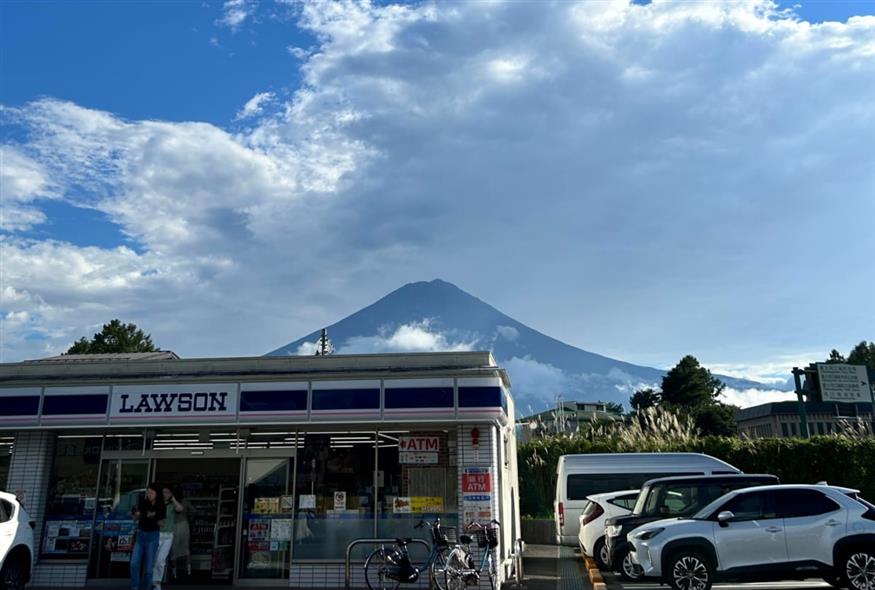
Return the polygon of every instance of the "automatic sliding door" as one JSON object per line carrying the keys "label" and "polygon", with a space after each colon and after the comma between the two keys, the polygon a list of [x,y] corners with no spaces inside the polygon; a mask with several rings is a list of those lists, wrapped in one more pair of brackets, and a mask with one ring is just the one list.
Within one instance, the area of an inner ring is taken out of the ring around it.
{"label": "automatic sliding door", "polygon": [[291,477],[294,467],[294,458],[279,458],[247,459],[243,495],[242,545],[239,577],[245,579],[289,579],[289,551],[292,534],[292,522],[294,507],[294,499],[291,488]]}
{"label": "automatic sliding door", "polygon": [[108,459],[102,461],[101,472],[101,479],[98,490],[97,509],[93,534],[94,538],[90,567],[90,578],[130,578],[129,566],[136,524],[131,515],[131,511],[145,491],[148,480],[150,461],[146,459]]}

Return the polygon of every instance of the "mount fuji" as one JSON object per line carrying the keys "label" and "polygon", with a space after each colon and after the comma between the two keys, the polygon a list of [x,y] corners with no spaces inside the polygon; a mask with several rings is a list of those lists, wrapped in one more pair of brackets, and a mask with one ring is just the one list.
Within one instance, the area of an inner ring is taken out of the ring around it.
{"label": "mount fuji", "polygon": [[[524,414],[553,406],[556,394],[567,400],[618,402],[628,407],[629,396],[638,388],[659,385],[665,371],[621,361],[571,346],[524,325],[450,283],[440,280],[407,284],[368,306],[328,327],[328,334],[338,354],[389,352],[417,352],[463,350],[491,350],[498,363],[505,368],[510,376],[519,413]],[[318,330],[270,352],[266,356],[313,355],[320,334]],[[717,375],[727,386],[736,389],[771,389],[772,385]]]}

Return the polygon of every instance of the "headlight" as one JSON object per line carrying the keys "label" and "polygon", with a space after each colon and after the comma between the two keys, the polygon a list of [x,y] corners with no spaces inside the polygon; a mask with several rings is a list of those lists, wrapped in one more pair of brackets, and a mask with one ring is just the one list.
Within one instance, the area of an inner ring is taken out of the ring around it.
{"label": "headlight", "polygon": [[663,532],[664,528],[654,528],[652,529],[648,529],[635,534],[635,538],[639,540],[648,540],[654,537]]}
{"label": "headlight", "polygon": [[622,525],[610,525],[606,527],[606,532],[607,536],[612,537],[616,537],[620,535],[623,529]]}

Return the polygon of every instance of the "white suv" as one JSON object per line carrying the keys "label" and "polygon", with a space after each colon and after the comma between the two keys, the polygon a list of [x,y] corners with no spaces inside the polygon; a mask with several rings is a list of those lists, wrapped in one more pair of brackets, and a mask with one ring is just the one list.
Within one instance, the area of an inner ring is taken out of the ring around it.
{"label": "white suv", "polygon": [[823,485],[776,485],[749,488],[732,492],[714,501],[692,517],[659,521],[642,526],[631,533],[632,557],[643,569],[645,577],[660,579],[676,590],[709,590],[714,581],[761,581],[822,577],[831,584],[857,590],[875,590],[875,506],[858,497],[856,490]]}
{"label": "white suv", "polygon": [[609,561],[605,541],[605,519],[630,514],[635,506],[640,490],[627,490],[625,491],[591,495],[587,497],[587,503],[580,517],[579,545],[584,555],[595,559],[600,569],[607,569]]}
{"label": "white suv", "polygon": [[30,577],[33,552],[33,525],[27,513],[18,501],[14,495],[0,491],[0,590],[19,590],[24,588],[28,582]]}

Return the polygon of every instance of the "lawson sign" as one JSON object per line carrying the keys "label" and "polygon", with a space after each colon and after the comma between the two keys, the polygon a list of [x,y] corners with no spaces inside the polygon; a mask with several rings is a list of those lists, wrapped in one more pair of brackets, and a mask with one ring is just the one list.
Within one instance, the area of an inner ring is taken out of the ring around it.
{"label": "lawson sign", "polygon": [[238,403],[237,385],[233,383],[197,383],[191,384],[120,386],[113,387],[109,421],[117,423],[150,422],[154,424],[166,420],[169,424],[174,421],[195,418],[199,420],[235,420]]}

